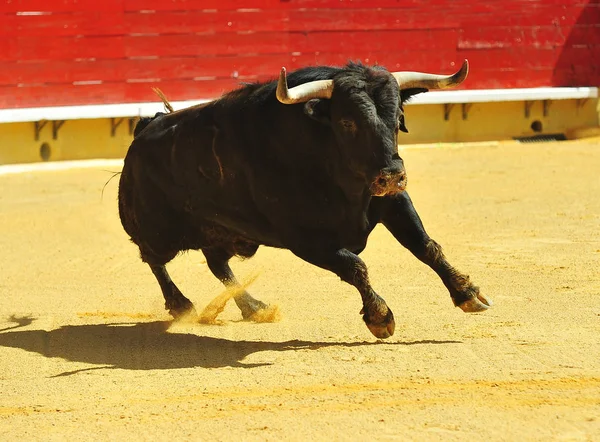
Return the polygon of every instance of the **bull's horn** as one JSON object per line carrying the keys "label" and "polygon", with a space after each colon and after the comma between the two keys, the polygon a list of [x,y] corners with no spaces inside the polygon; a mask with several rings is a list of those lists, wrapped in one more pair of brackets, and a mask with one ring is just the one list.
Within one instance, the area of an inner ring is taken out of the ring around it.
{"label": "bull's horn", "polygon": [[281,103],[286,104],[303,103],[315,98],[330,99],[333,91],[333,80],[321,80],[305,83],[295,87],[288,89],[286,73],[285,67],[283,67],[280,74],[276,94],[277,98]]}
{"label": "bull's horn", "polygon": [[417,72],[391,72],[398,84],[400,89],[416,88],[435,89],[443,89],[457,86],[464,81],[468,74],[469,67],[468,65],[468,61],[465,59],[461,68],[454,75],[441,75]]}

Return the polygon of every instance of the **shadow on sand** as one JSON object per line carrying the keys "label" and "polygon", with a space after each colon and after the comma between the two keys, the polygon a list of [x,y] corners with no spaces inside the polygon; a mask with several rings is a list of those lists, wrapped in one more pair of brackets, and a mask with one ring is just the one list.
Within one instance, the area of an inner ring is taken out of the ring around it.
{"label": "shadow on sand", "polygon": [[[0,346],[5,347],[18,348],[52,358],[61,358],[69,361],[100,365],[97,367],[63,373],[56,376],[63,376],[96,369],[118,368],[132,370],[152,370],[203,367],[207,368],[230,367],[242,367],[249,368],[271,364],[246,364],[241,362],[249,355],[264,351],[315,350],[326,347],[353,347],[379,345],[453,344],[461,341],[422,341],[386,343],[378,342],[314,342],[295,340],[283,342],[249,341],[235,341],[186,333],[168,333],[171,321],[154,321],[155,322],[81,325],[67,325],[52,331],[38,330],[26,330],[14,331],[14,328],[23,326],[10,327],[0,334]],[[20,323],[27,325],[33,320],[28,318]]]}

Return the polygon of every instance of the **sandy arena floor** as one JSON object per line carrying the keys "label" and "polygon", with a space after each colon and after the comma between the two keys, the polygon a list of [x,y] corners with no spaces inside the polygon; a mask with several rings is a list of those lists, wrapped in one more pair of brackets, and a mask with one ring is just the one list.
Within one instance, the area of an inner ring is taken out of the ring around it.
{"label": "sandy arena floor", "polygon": [[[282,316],[280,323],[244,323],[232,301],[222,314],[222,325],[170,324],[157,283],[120,226],[116,205],[117,180],[109,183],[101,200],[101,188],[110,175],[106,167],[0,175],[0,440],[356,440],[536,440],[585,441],[600,440],[600,141],[517,145],[512,144],[403,150],[409,176],[409,191],[431,236],[443,245],[451,262],[469,275],[496,304],[484,314],[465,314],[454,307],[438,277],[400,246],[384,228],[377,228],[364,255],[374,287],[396,313],[396,335],[379,343],[361,322],[359,294],[332,274],[308,265],[284,251],[261,248],[254,260],[232,262],[241,281],[260,274],[249,290],[259,299],[279,306]],[[204,264],[201,252],[178,257],[169,267],[178,286],[200,309],[223,290]]]}

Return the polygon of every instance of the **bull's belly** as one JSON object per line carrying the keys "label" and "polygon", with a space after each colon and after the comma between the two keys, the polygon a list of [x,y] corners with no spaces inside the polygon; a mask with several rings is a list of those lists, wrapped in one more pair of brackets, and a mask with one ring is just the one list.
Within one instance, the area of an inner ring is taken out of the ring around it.
{"label": "bull's belly", "polygon": [[[193,210],[187,213],[191,216],[191,226],[196,229],[200,228],[202,234],[210,243],[217,242],[230,243],[236,241],[242,241],[246,243],[293,250],[308,247],[312,249],[347,249],[353,251],[361,251],[365,248],[367,240],[372,228],[369,224],[364,207],[338,207],[331,204],[318,209],[298,204],[271,204],[258,206],[247,201],[234,200],[224,207],[212,200],[196,201]],[[282,199],[278,201],[290,202]]]}
{"label": "bull's belly", "polygon": [[215,246],[227,247],[233,244],[263,245],[278,248],[283,248],[285,247],[277,232],[269,226],[262,223],[249,221],[241,217],[221,214],[215,214],[212,216],[194,217],[188,224],[188,238],[197,237],[196,243],[201,246],[196,248]]}
{"label": "bull's belly", "polygon": [[[279,229],[275,226],[269,226],[251,223],[237,219],[227,219],[223,216],[219,216],[218,219],[205,219],[194,224],[195,235],[187,235],[189,239],[193,236],[197,236],[197,248],[216,246],[241,250],[245,248],[250,250],[254,247],[263,246],[292,250],[304,248],[317,249],[346,249],[359,254],[365,247],[371,229],[350,229],[346,226],[331,226],[327,228],[320,226],[302,226],[286,225],[284,229]],[[236,253],[238,255],[246,257],[246,253]]]}

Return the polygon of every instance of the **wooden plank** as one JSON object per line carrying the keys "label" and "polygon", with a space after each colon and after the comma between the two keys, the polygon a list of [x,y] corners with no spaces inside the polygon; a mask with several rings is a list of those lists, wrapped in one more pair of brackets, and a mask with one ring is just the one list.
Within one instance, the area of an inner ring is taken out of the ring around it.
{"label": "wooden plank", "polygon": [[432,30],[367,31],[341,31],[300,33],[296,32],[271,32],[247,34],[179,35],[145,36],[126,39],[127,51],[128,56],[171,56],[214,55],[257,54],[281,54],[327,52],[338,52],[368,55],[373,52],[396,51],[408,48],[412,50],[429,50],[433,47],[443,50],[456,49],[458,37],[456,30],[446,29],[436,29]]}
{"label": "wooden plank", "polygon": [[[26,11],[41,11],[64,12],[115,10],[136,11],[148,10],[167,11],[216,10],[261,9],[282,9],[319,8],[377,8],[420,7],[419,2],[415,0],[293,0],[286,1],[276,0],[172,0],[168,1],[156,0],[109,0],[101,2],[74,0],[7,0],[0,4],[0,13],[12,13]],[[437,1],[431,3],[438,4],[447,4],[449,0]],[[465,4],[466,0],[456,2]]]}
{"label": "wooden plank", "polygon": [[542,49],[556,48],[565,45],[595,45],[600,44],[600,28],[596,25],[577,25],[564,27],[550,26],[510,27],[485,28],[481,27],[473,27],[462,29],[459,34],[458,48],[463,49],[479,49],[509,47],[534,47]]}
{"label": "wooden plank", "polygon": [[146,10],[167,11],[221,10],[254,9],[282,9],[319,8],[331,9],[334,8],[384,8],[413,7],[418,6],[417,0],[299,0],[179,0],[163,1],[157,0],[124,0],[125,10],[130,11]]}
{"label": "wooden plank", "polygon": [[21,61],[66,60],[113,58],[123,58],[127,57],[125,41],[128,37],[118,36],[98,37],[68,36],[48,37],[36,36],[34,37],[11,37],[0,39],[0,61]]}
{"label": "wooden plank", "polygon": [[514,47],[523,47],[534,46],[545,49],[561,46],[565,41],[565,35],[562,31],[569,28],[563,28],[551,26],[534,26],[528,27],[514,26],[487,28],[480,27],[467,27],[461,30],[459,40],[458,47],[465,50],[472,49],[477,49],[481,50],[486,49]]}
{"label": "wooden plank", "polygon": [[567,38],[565,44],[577,44],[600,45],[600,19],[596,24],[588,25],[577,25],[571,28],[567,34]]}
{"label": "wooden plank", "polygon": [[196,12],[181,13],[177,12],[156,14],[127,14],[127,22],[130,28],[138,33],[150,33],[159,29],[161,33],[184,33],[294,31],[298,32],[319,31],[380,30],[457,28],[459,23],[452,17],[444,16],[434,21],[425,11],[419,11],[408,14],[403,10],[385,9],[381,10],[293,10],[289,11],[271,10],[255,12],[222,11],[211,14]]}
{"label": "wooden plank", "polygon": [[457,9],[450,13],[444,10],[414,9],[357,9],[257,10],[229,11],[223,10],[212,12],[203,11],[140,13],[112,13],[93,11],[77,13],[42,15],[4,15],[0,35],[38,36],[156,34],[215,33],[227,32],[308,31],[386,30],[409,29],[432,29],[482,27],[486,28],[528,26],[571,26],[577,24],[596,24],[600,22],[600,5],[590,6],[585,9],[573,7],[569,8],[555,8],[547,5],[532,7],[529,13],[524,14],[520,11],[507,9],[485,12],[474,13],[464,9]]}
{"label": "wooden plank", "polygon": [[574,70],[581,66],[582,71],[587,71],[589,69],[599,69],[596,60],[600,60],[600,46],[588,45],[590,46],[582,46],[566,47],[561,50],[559,56],[554,65],[556,69],[570,69]]}
{"label": "wooden plank", "polygon": [[470,73],[468,81],[468,90],[473,88],[480,89],[523,88],[536,87],[546,87],[550,86],[561,87],[568,87],[587,86],[597,84],[600,80],[600,73],[590,68],[576,75],[569,69],[509,69],[500,71],[496,70],[474,70]]}
{"label": "wooden plank", "polygon": [[171,12],[147,14],[126,14],[125,19],[130,32],[145,33],[183,33],[289,31],[305,32],[309,31],[382,30],[409,29],[443,29],[485,25],[491,28],[501,26],[571,26],[577,24],[589,24],[600,23],[599,8],[588,8],[582,14],[583,8],[555,8],[547,6],[532,8],[529,14],[523,14],[521,10],[502,10],[483,13],[473,13],[468,10],[456,10],[451,14],[446,11],[433,11],[425,9],[406,10],[402,9],[302,10],[274,10],[241,12],[237,11],[219,11],[214,13],[194,12]]}
{"label": "wooden plank", "polygon": [[[366,9],[386,8],[391,9],[425,9],[429,10],[444,9],[459,9],[484,8],[490,11],[502,10],[506,8],[518,9],[522,12],[524,8],[540,5],[564,6],[566,0],[510,0],[490,2],[474,2],[470,0],[429,0],[425,6],[422,0],[283,0],[173,0],[169,1],[157,0],[124,0],[124,6],[126,11],[152,10],[161,11],[184,11],[203,10],[270,9]],[[578,6],[588,4],[588,0],[573,0],[568,6]],[[592,0],[596,2],[600,0]]]}
{"label": "wooden plank", "polygon": [[104,0],[100,1],[82,0],[4,0],[0,5],[0,13],[6,13],[13,14],[19,12],[51,12],[56,13],[71,12],[94,11],[111,12],[124,10],[123,0]]}
{"label": "wooden plank", "polygon": [[541,6],[562,7],[581,7],[600,3],[600,0],[574,0],[568,3],[563,0],[510,0],[491,2],[479,2],[475,3],[470,0],[428,0],[426,7],[421,0],[256,0],[108,0],[99,2],[76,0],[6,0],[0,4],[0,14],[13,14],[19,12],[52,12],[57,13],[91,11],[127,11],[131,12],[148,10],[161,11],[179,11],[273,9],[285,10],[300,9],[376,9],[380,8],[391,9],[426,9],[431,11],[448,10],[463,10],[467,9],[473,12],[484,11],[495,12],[509,9],[525,11],[529,8]]}
{"label": "wooden plank", "polygon": [[579,47],[544,49],[539,49],[534,47],[510,48],[499,48],[480,50],[459,50],[457,53],[458,57],[468,59],[470,63],[472,72],[482,68],[493,69],[499,70],[515,68],[524,69],[548,69],[559,68],[579,64],[592,64],[591,60],[599,59],[600,55],[600,46],[588,46],[584,47]]}
{"label": "wooden plank", "polygon": [[459,18],[462,28],[465,29],[471,27],[487,29],[499,27],[555,26],[559,27],[600,23],[600,5],[589,5],[586,7],[571,7],[555,8],[548,6],[540,6],[531,8],[525,13],[517,13],[514,11],[498,11],[490,13],[472,14]]}
{"label": "wooden plank", "polygon": [[0,39],[0,61],[70,60],[96,58],[157,57],[252,54],[286,54],[312,52],[344,52],[351,51],[367,55],[372,52],[393,51],[409,48],[413,50],[427,50],[433,47],[444,50],[456,48],[458,37],[456,30],[439,29],[432,30],[372,31],[374,32],[354,31],[301,33],[275,32],[244,34],[231,33],[199,35],[195,34],[171,35],[113,36],[90,37],[74,36],[44,37],[16,37]]}
{"label": "wooden plank", "polygon": [[348,60],[361,60],[368,64],[380,64],[391,70],[418,70],[435,72],[452,70],[451,63],[458,63],[465,58],[469,59],[472,72],[481,69],[551,69],[555,67],[572,66],[600,58],[600,46],[588,46],[565,49],[505,48],[478,50],[459,50],[434,48],[430,50],[403,50],[365,53],[348,50],[342,53],[306,53],[294,55],[275,55],[204,57],[185,57],[142,59],[109,59],[85,60],[77,62],[57,61],[17,63],[6,62],[0,63],[0,85],[88,82],[98,81],[115,82],[131,80],[144,81],[151,79],[169,80],[203,78],[241,78],[253,80],[262,75],[276,76],[281,66],[285,65],[290,70],[309,65],[324,64],[344,65]]}
{"label": "wooden plank", "polygon": [[341,53],[312,53],[293,55],[273,55],[218,57],[188,57],[141,59],[110,59],[84,60],[76,62],[62,61],[30,62],[21,63],[7,62],[0,63],[0,85],[88,82],[98,81],[113,82],[132,80],[165,79],[221,78],[239,78],[254,79],[260,75],[269,75],[276,76],[282,65],[294,69],[309,65],[324,64],[344,65],[348,60],[361,60],[368,64],[380,64],[394,70],[407,70],[416,69],[436,72],[442,69],[451,69],[451,63],[461,63],[454,49],[443,52],[438,49],[426,51],[403,50],[368,53],[348,51]]}
{"label": "wooden plank", "polygon": [[433,20],[427,11],[416,11],[410,14],[403,10],[383,9],[381,10],[302,10],[232,11],[204,12],[200,11],[182,12],[112,14],[96,12],[44,15],[3,15],[4,24],[0,30],[1,36],[55,36],[84,35],[89,36],[139,34],[174,34],[232,32],[294,31],[298,32],[327,30],[332,31],[366,30],[424,29],[457,28],[458,22],[446,14]]}
{"label": "wooden plank", "polygon": [[124,14],[114,13],[107,13],[99,11],[89,11],[80,13],[37,15],[2,15],[0,19],[0,37],[13,36],[67,36],[84,35],[88,36],[103,35],[125,35]]}
{"label": "wooden plank", "polygon": [[72,105],[147,102],[154,102],[159,100],[150,87],[160,87],[170,100],[183,100],[192,97],[196,99],[219,97],[222,93],[239,87],[239,81],[232,80],[215,80],[197,81],[185,80],[144,83],[108,83],[89,85],[71,85],[67,84],[21,87],[17,89],[10,87],[0,87],[0,108],[13,108]]}

